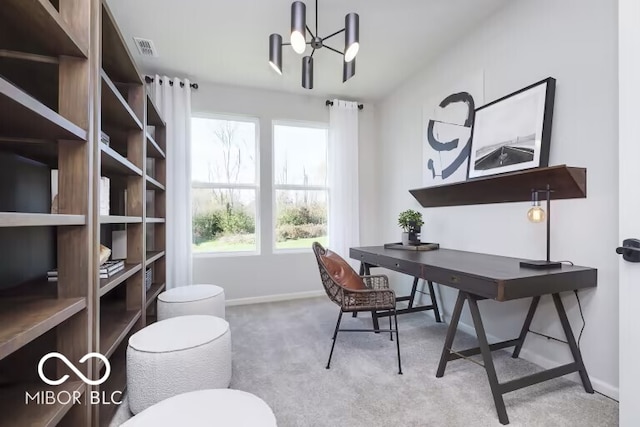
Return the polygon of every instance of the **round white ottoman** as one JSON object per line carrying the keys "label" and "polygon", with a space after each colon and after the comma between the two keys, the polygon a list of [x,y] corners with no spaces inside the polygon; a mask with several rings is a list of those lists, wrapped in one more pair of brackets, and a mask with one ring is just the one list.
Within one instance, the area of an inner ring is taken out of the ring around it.
{"label": "round white ottoman", "polygon": [[189,315],[211,315],[225,319],[225,299],[224,288],[213,285],[195,284],[197,285],[184,286],[171,289],[161,293],[158,297],[157,302],[157,317],[159,321],[174,317]]}
{"label": "round white ottoman", "polygon": [[128,397],[131,412],[135,414],[167,398],[183,393],[197,390],[223,388],[227,388],[230,384],[232,368],[231,355],[231,337],[228,323],[223,319],[211,316],[196,315],[176,317],[152,324],[141,330],[130,337],[127,350],[127,364],[126,368]]}
{"label": "round white ottoman", "polygon": [[264,401],[252,394],[237,390],[225,389],[221,390],[205,390],[190,392],[169,398],[145,410],[124,423],[120,427],[173,427],[177,426],[200,427],[209,427],[213,426],[226,427],[276,427],[277,425],[275,417],[271,409]]}

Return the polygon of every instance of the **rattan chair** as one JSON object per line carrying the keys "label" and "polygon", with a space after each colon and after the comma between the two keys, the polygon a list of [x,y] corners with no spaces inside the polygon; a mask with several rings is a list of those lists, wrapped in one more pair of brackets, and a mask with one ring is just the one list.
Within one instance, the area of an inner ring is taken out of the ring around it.
{"label": "rattan chair", "polygon": [[[326,369],[329,369],[338,333],[339,332],[389,332],[392,341],[395,332],[398,363],[398,374],[402,374],[395,293],[389,286],[388,278],[384,275],[361,276],[367,289],[359,290],[349,289],[336,282],[327,269],[322,259],[327,252],[320,243],[314,242],[312,246],[318,264],[321,280],[325,290],[330,300],[340,307],[340,311],[333,336],[333,341]],[[363,312],[376,312],[385,311],[389,312],[389,329],[340,329],[340,325],[343,313],[348,312],[354,313]],[[396,327],[392,328],[392,316]]]}

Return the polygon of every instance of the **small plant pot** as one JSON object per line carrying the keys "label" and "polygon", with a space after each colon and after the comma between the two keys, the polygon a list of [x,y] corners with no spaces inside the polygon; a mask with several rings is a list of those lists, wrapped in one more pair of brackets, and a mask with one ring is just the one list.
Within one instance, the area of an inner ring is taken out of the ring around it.
{"label": "small plant pot", "polygon": [[408,246],[409,244],[410,246],[409,239],[409,233],[407,232],[403,232],[401,236],[402,245]]}
{"label": "small plant pot", "polygon": [[413,229],[407,232],[403,232],[402,235],[402,244],[405,245],[409,245],[416,246],[420,245],[421,241],[420,238],[420,228],[418,227],[417,229]]}

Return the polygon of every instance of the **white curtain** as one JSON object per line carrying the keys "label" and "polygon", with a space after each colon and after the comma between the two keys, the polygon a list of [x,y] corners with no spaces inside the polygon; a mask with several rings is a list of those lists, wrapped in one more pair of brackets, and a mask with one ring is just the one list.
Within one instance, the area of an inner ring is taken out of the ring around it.
{"label": "white curtain", "polygon": [[349,247],[359,246],[359,212],[358,151],[358,103],[339,100],[335,99],[330,110],[329,126],[328,167],[328,182],[330,195],[328,224],[329,244],[330,249],[340,255],[345,259],[349,261]]}
{"label": "white curtain", "polygon": [[171,288],[192,284],[192,245],[191,206],[191,95],[190,81],[156,75],[150,89],[155,101],[167,125],[166,154],[166,263],[167,276],[166,287]]}

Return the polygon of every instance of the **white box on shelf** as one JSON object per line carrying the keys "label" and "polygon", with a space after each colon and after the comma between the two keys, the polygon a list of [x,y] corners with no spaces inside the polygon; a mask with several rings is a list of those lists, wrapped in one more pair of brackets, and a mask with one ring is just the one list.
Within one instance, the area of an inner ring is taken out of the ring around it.
{"label": "white box on shelf", "polygon": [[108,216],[110,213],[110,179],[106,177],[101,177],[100,182],[100,215]]}
{"label": "white box on shelf", "polygon": [[113,230],[112,233],[112,249],[111,258],[114,260],[123,259],[127,258],[127,230]]}

